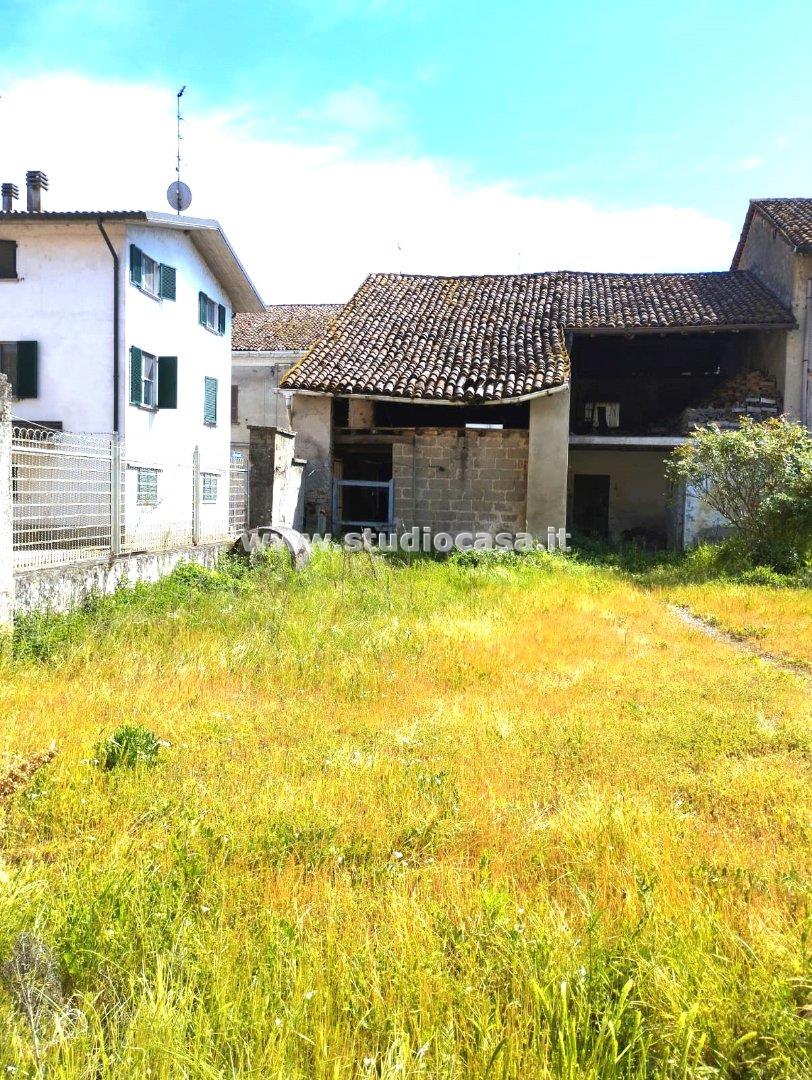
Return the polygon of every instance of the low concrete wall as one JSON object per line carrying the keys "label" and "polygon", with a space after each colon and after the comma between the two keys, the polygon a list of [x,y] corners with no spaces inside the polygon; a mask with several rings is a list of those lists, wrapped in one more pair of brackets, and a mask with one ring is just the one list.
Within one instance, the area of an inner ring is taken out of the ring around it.
{"label": "low concrete wall", "polygon": [[110,595],[123,586],[131,586],[141,582],[155,582],[172,571],[178,564],[191,562],[206,567],[213,567],[221,555],[231,550],[234,545],[222,542],[213,544],[154,553],[124,556],[111,560],[90,561],[72,565],[20,571],[14,575],[15,594],[14,609],[15,614],[37,611],[65,612],[77,607],[90,595]]}
{"label": "low concrete wall", "polygon": [[435,530],[454,533],[462,531],[525,531],[526,516],[528,433],[522,430],[487,430],[444,428],[419,428],[414,436],[393,444],[393,470],[396,516],[406,527],[429,526]]}

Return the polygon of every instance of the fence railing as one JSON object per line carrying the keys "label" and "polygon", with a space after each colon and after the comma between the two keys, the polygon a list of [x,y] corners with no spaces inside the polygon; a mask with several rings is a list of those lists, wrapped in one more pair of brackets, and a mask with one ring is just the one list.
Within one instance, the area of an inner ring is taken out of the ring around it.
{"label": "fence railing", "polygon": [[84,434],[37,428],[13,427],[12,436],[13,561],[15,569],[57,565],[112,555],[164,550],[228,538],[246,529],[248,521],[248,461],[246,453],[226,464],[208,464],[197,449],[186,461],[128,458],[123,440],[114,436]]}

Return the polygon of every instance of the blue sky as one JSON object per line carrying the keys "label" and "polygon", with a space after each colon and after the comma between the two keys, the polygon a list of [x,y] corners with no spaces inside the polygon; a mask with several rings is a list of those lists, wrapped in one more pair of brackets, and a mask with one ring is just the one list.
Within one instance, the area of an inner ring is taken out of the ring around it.
{"label": "blue sky", "polygon": [[[302,148],[334,148],[356,163],[431,162],[465,191],[498,187],[533,200],[579,200],[599,213],[665,207],[692,211],[737,230],[749,196],[812,193],[812,110],[808,108],[810,6],[793,0],[768,7],[751,2],[610,5],[581,1],[565,5],[513,0],[487,4],[454,0],[306,0],[239,4],[101,0],[60,0],[35,6],[21,0],[0,0],[3,34],[0,49],[0,95],[17,81],[80,75],[99,86],[153,87],[163,93],[186,82],[189,117],[222,118],[244,140]],[[20,98],[0,96],[0,140],[5,124],[16,130],[9,106]],[[523,262],[521,236],[516,236],[516,261]],[[716,254],[703,248],[699,262]]]}

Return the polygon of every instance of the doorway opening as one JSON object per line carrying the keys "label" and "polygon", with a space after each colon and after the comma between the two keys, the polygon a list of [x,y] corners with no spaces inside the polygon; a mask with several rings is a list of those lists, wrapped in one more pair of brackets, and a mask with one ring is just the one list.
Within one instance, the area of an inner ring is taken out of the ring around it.
{"label": "doorway opening", "polygon": [[609,475],[575,474],[573,482],[573,524],[574,530],[584,536],[605,540],[609,539],[609,513],[610,479]]}

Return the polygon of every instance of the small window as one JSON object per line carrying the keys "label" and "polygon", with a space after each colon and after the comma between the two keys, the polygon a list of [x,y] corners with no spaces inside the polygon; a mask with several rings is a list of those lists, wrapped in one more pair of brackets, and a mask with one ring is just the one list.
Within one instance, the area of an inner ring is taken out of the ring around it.
{"label": "small window", "polygon": [[217,411],[218,379],[210,377],[204,377],[204,423],[208,426],[216,426],[217,422]]}
{"label": "small window", "polygon": [[216,474],[202,473],[202,502],[210,504],[217,502],[218,482],[218,478]]}
{"label": "small window", "polygon": [[157,505],[158,499],[158,473],[157,469],[143,468],[137,469],[137,504],[143,506],[153,506]]}
{"label": "small window", "polygon": [[231,385],[231,423],[235,424],[239,423],[239,387],[236,385]]}
{"label": "small window", "polygon": [[142,353],[142,397],[141,404],[149,408],[155,408],[157,405],[157,358],[153,355],[146,353]]}
{"label": "small window", "polygon": [[153,296],[157,296],[159,291],[159,276],[160,270],[159,265],[148,255],[142,253],[142,273],[141,288],[146,292]]}
{"label": "small window", "polygon": [[224,335],[226,330],[226,311],[225,307],[213,300],[204,293],[199,292],[199,323],[216,334]]}
{"label": "small window", "polygon": [[17,246],[16,242],[7,240],[0,240],[0,279],[13,280],[17,278],[16,258]]}

